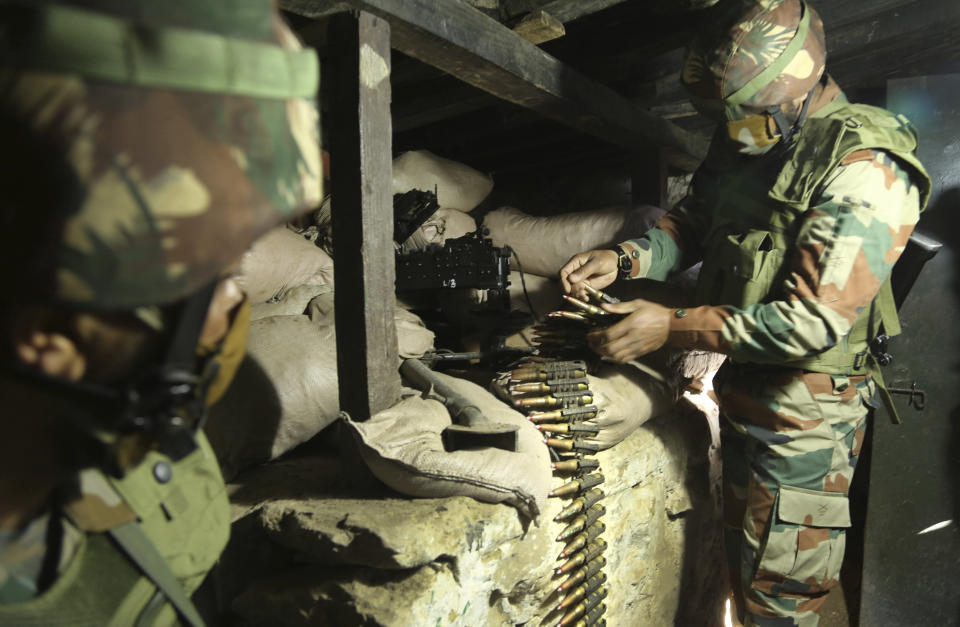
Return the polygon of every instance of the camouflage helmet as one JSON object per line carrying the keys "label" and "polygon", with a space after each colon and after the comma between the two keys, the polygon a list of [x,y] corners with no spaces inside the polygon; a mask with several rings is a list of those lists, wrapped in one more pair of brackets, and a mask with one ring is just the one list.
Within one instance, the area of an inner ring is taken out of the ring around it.
{"label": "camouflage helmet", "polygon": [[0,155],[0,248],[3,262],[2,299],[41,302],[98,310],[124,310],[179,301],[213,280],[269,228],[319,204],[322,182],[316,96],[320,72],[314,50],[303,49],[270,0],[138,0],[34,0],[28,3],[0,5],[0,123],[5,139]]}
{"label": "camouflage helmet", "polygon": [[825,69],[826,49],[822,22],[817,13],[803,0],[734,0],[731,6],[717,22],[716,26],[696,37],[688,49],[680,78],[690,94],[692,102],[701,113],[719,122],[742,119],[751,113],[789,103],[808,94],[819,81]]}

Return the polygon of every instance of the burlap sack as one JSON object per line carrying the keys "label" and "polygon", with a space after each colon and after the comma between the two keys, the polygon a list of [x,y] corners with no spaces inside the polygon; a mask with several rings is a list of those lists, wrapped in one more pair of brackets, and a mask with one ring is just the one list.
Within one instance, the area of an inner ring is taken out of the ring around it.
{"label": "burlap sack", "polygon": [[540,434],[524,416],[510,408],[480,386],[438,373],[440,377],[495,422],[518,425],[518,450],[514,452],[493,448],[445,452],[440,433],[452,423],[448,411],[440,401],[424,398],[416,392],[393,407],[364,422],[347,421],[362,443],[361,452],[364,460],[374,474],[392,488],[402,493],[420,497],[467,496],[486,502],[511,504],[534,520],[545,504],[551,481],[549,455]]}
{"label": "burlap sack", "polygon": [[682,380],[675,363],[668,354],[659,354],[644,360],[644,364],[660,374],[666,381],[660,381],[634,366],[604,363],[597,375],[588,375],[595,404],[601,409],[598,417],[592,421],[601,428],[594,438],[603,451],[622,441],[647,421],[669,410],[679,397]]}
{"label": "burlap sack", "polygon": [[483,226],[488,229],[495,246],[509,245],[517,254],[525,272],[547,277],[556,277],[561,267],[576,253],[610,246],[633,237],[637,237],[653,226],[664,211],[651,205],[628,209],[609,209],[565,214],[547,217],[530,216],[513,207],[503,207],[489,213],[484,217]]}
{"label": "burlap sack", "polygon": [[255,304],[281,298],[290,290],[296,287],[307,285],[334,285],[333,261],[325,252],[303,237],[283,226],[270,231],[255,242],[242,259],[238,281],[251,300]]}
{"label": "burlap sack", "polygon": [[[221,464],[225,476],[228,480],[244,468],[273,459],[308,440],[337,419],[339,408],[336,356],[336,331],[331,310],[328,315],[315,315],[314,319],[304,315],[263,318],[251,323],[246,357],[226,394],[211,410],[205,430]],[[418,357],[433,347],[433,335],[414,314],[397,308],[396,313],[399,353],[403,357]],[[326,293],[313,301],[324,300]]]}
{"label": "burlap sack", "polygon": [[287,290],[282,297],[266,302],[257,303],[251,307],[251,321],[277,316],[300,315],[305,313],[310,302],[319,295],[333,292],[333,285],[302,285]]}
{"label": "burlap sack", "polygon": [[436,188],[440,207],[466,212],[471,211],[487,197],[493,188],[492,178],[464,164],[440,157],[426,150],[405,152],[393,160],[393,194],[403,193],[413,189],[432,191]]}

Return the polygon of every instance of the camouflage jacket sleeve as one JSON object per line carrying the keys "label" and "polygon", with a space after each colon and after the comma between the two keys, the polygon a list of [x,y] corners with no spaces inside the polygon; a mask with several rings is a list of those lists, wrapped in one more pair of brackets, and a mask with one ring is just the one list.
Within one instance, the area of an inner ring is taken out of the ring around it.
{"label": "camouflage jacket sleeve", "polygon": [[885,152],[862,150],[847,157],[803,218],[795,246],[790,255],[791,273],[780,288],[782,299],[741,309],[728,306],[703,306],[687,310],[687,317],[671,319],[670,342],[679,346],[705,349],[725,353],[741,362],[784,363],[818,354],[831,347],[848,332],[858,315],[870,304],[901,253],[919,217],[919,193],[906,170]]}
{"label": "camouflage jacket sleeve", "polygon": [[695,202],[695,196],[691,195],[679,202],[673,209],[658,220],[657,225],[639,238],[625,241],[618,245],[632,258],[633,264],[629,279],[644,278],[664,280],[671,274],[685,269],[700,259],[699,244],[706,227],[705,215],[700,211],[699,203]]}

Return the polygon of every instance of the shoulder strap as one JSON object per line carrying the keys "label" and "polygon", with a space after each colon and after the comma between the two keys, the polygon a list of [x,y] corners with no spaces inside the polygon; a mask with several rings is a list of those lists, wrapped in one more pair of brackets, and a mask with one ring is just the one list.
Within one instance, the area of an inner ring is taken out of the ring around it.
{"label": "shoulder strap", "polygon": [[770,193],[773,199],[804,210],[830,174],[848,154],[861,149],[880,149],[892,154],[912,170],[914,183],[918,186],[921,198],[920,210],[924,210],[931,186],[928,175],[916,156],[917,142],[916,131],[907,118],[872,106],[848,103],[824,116],[807,119],[791,156]]}
{"label": "shoulder strap", "polygon": [[163,558],[157,551],[153,544],[135,522],[130,522],[109,530],[109,534],[125,553],[158,588],[163,592],[185,622],[193,627],[205,627],[204,621]]}

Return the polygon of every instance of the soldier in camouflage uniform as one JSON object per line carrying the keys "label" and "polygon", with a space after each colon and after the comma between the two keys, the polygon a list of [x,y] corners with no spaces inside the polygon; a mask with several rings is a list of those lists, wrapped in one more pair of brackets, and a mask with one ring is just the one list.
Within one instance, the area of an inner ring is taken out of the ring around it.
{"label": "soldier in camouflage uniform", "polygon": [[583,281],[601,289],[619,277],[664,279],[702,259],[696,306],[673,310],[642,300],[604,306],[626,319],[589,336],[595,351],[616,361],[626,361],[669,344],[729,355],[715,382],[722,415],[726,543],[740,614],[749,626],[815,626],[825,596],[838,579],[849,521],[848,492],[865,432],[868,407],[883,382],[868,344],[882,324],[889,335],[899,329],[888,278],[925,204],[930,182],[916,156],[916,133],[905,118],[874,107],[851,104],[824,70],[825,50],[821,20],[804,0],[735,1],[727,16],[691,44],[681,76],[698,110],[719,122],[708,156],[696,173],[689,196],[660,220],[656,228],[615,248],[578,254],[560,271],[564,290],[584,297]]}
{"label": "soldier in camouflage uniform", "polygon": [[0,298],[0,396],[4,401],[0,447],[0,625],[136,625],[203,624],[189,598],[219,556],[229,534],[229,512],[223,479],[200,427],[206,407],[224,391],[244,351],[249,307],[229,271],[262,232],[316,206],[322,196],[316,95],[319,73],[315,52],[303,49],[270,0],[203,3],[192,0],[68,0],[32,2],[0,3],[0,135],[0,259],[4,268]]}

